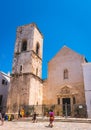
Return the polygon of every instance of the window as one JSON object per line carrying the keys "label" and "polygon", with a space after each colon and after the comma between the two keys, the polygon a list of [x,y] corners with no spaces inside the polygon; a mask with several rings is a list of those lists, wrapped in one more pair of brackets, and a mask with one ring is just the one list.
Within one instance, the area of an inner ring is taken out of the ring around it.
{"label": "window", "polygon": [[7,85],[9,83],[3,79],[2,80],[2,85]]}
{"label": "window", "polygon": [[36,74],[38,77],[38,67],[36,70]]}
{"label": "window", "polygon": [[27,49],[27,40],[23,40],[22,45],[21,51],[26,51]]}
{"label": "window", "polygon": [[5,84],[5,80],[3,78],[2,80],[2,84],[4,85]]}
{"label": "window", "polygon": [[39,52],[39,43],[37,43],[36,48],[36,53],[38,56]]}
{"label": "window", "polygon": [[60,98],[58,98],[57,100],[58,106],[60,103]]}
{"label": "window", "polygon": [[64,79],[68,79],[68,70],[66,68],[64,71]]}
{"label": "window", "polygon": [[22,72],[22,64],[20,67],[20,72]]}

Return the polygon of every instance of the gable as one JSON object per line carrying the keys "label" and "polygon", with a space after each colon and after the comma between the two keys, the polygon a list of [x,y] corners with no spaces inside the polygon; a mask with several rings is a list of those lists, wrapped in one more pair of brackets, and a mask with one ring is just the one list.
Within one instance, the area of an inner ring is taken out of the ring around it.
{"label": "gable", "polygon": [[58,91],[56,95],[58,96],[69,95],[74,95],[78,94],[78,91],[73,87],[69,85],[63,85],[65,86],[61,86],[60,91]]}
{"label": "gable", "polygon": [[64,61],[68,61],[66,60],[71,61],[77,59],[84,61],[81,63],[86,62],[85,58],[81,55],[77,53],[69,48],[65,46],[63,46],[63,48],[51,59],[53,60],[50,60],[49,64],[52,62],[59,62],[61,59],[62,63]]}

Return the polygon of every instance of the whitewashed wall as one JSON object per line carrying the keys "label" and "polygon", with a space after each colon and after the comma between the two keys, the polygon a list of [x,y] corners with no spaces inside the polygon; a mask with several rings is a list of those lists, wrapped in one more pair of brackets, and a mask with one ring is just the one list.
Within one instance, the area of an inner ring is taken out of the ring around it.
{"label": "whitewashed wall", "polygon": [[84,84],[85,90],[86,103],[87,107],[88,118],[91,118],[91,63],[84,63],[86,64],[82,64],[83,68]]}
{"label": "whitewashed wall", "polygon": [[[0,72],[0,95],[2,95],[3,96],[2,101],[1,108],[2,106],[3,110],[4,112],[6,110],[7,100],[9,88],[10,82],[10,76],[2,72]],[[4,80],[4,84],[2,84],[2,80]]]}

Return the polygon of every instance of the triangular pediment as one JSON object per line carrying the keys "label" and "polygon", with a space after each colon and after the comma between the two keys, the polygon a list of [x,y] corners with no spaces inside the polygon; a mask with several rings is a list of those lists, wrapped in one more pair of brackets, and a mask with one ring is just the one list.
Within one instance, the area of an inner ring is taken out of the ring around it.
{"label": "triangular pediment", "polygon": [[53,61],[55,61],[55,62],[59,60],[68,59],[72,59],[73,57],[73,59],[77,58],[82,59],[83,58],[85,60],[83,56],[77,53],[66,46],[63,46],[61,50],[55,55],[49,63]]}
{"label": "triangular pediment", "polygon": [[63,85],[65,86],[61,86],[60,89],[60,90],[57,94],[57,96],[70,95],[76,95],[78,93],[72,86],[68,85]]}
{"label": "triangular pediment", "polygon": [[70,87],[66,86],[65,86],[61,88],[60,94],[70,94],[71,90],[70,92]]}

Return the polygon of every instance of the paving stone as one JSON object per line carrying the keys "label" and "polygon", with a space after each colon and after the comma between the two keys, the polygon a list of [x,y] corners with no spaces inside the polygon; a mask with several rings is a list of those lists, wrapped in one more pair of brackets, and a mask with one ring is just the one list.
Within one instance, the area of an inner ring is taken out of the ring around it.
{"label": "paving stone", "polygon": [[22,122],[18,121],[20,122],[13,121],[9,122],[10,121],[6,121],[3,123],[5,124],[0,126],[0,130],[91,130],[91,123],[80,123],[66,122],[54,122],[54,127],[52,128],[48,127],[48,122],[39,122],[35,123],[29,122]]}

